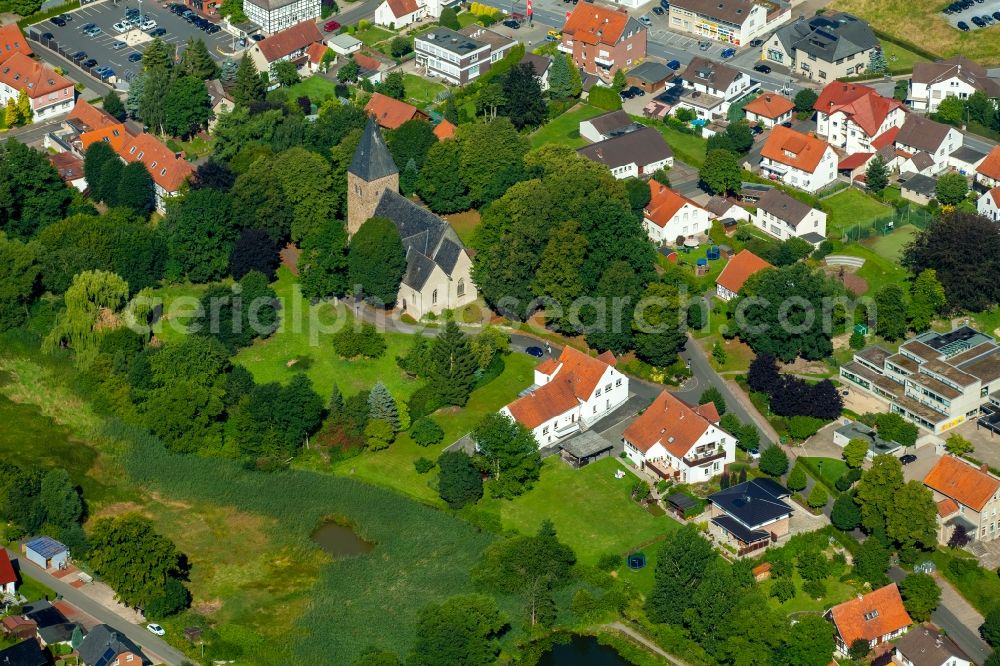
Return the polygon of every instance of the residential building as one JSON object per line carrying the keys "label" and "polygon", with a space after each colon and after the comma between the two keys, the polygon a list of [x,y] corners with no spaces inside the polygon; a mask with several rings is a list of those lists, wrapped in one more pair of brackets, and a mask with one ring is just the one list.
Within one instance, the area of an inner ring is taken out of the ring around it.
{"label": "residential building", "polygon": [[825,617],[835,625],[837,653],[847,655],[855,641],[864,641],[872,648],[901,636],[913,622],[906,610],[896,583],[886,586],[836,605],[826,612]]}
{"label": "residential building", "polygon": [[423,18],[426,14],[426,3],[415,0],[385,0],[376,9],[374,15],[375,24],[393,29],[401,29]]}
{"label": "residential building", "polygon": [[716,295],[720,300],[728,302],[736,297],[748,278],[758,272],[774,266],[745,248],[729,260],[716,280]]}
{"label": "residential building", "polygon": [[831,184],[837,177],[838,157],[833,148],[826,142],[811,135],[806,135],[781,125],[774,127],[761,150],[760,170],[762,174],[796,188],[813,193]]}
{"label": "residential building", "polygon": [[19,53],[29,57],[33,55],[33,52],[28,41],[26,40],[17,23],[13,22],[0,27],[0,65],[15,53]]}
{"label": "residential building", "polygon": [[975,182],[985,188],[992,188],[1000,186],[1000,146],[994,146],[983,161],[979,165],[976,169],[975,176]]}
{"label": "residential building", "polygon": [[83,159],[73,153],[68,151],[47,154],[47,158],[54,168],[58,171],[60,176],[66,184],[82,192],[86,190],[87,184],[84,172]]}
{"label": "residential building", "polygon": [[329,47],[338,55],[350,55],[361,50],[364,43],[352,36],[346,33],[342,33],[329,38],[326,42]]}
{"label": "residential building", "polygon": [[649,176],[661,168],[673,166],[673,153],[660,132],[650,126],[604,140],[579,149],[577,153],[592,160],[603,164],[609,168],[616,179]]}
{"label": "residential building", "polygon": [[570,436],[587,429],[625,403],[628,398],[628,377],[615,368],[617,361],[610,351],[596,357],[592,357],[567,345],[557,359],[549,358],[538,365],[534,372],[534,384],[518,398],[500,410],[532,431],[540,448],[556,444]]}
{"label": "residential building", "polygon": [[[700,112],[699,117],[709,118],[727,113],[731,102],[748,94],[757,87],[747,74],[726,65],[703,58],[695,55],[681,75],[685,91],[681,96],[676,106],[692,108],[696,113]],[[711,114],[704,113],[711,109]]]}
{"label": "residential building", "polygon": [[792,23],[779,28],[762,47],[762,59],[777,63],[806,78],[822,81],[828,81],[855,76],[866,71],[873,54],[880,49],[880,42],[866,22],[848,13],[834,12],[815,16],[810,18],[801,17]]}
{"label": "residential building", "polygon": [[651,197],[643,212],[643,225],[651,241],[660,245],[674,243],[681,238],[687,238],[707,234],[711,225],[711,218],[709,212],[695,202],[667,187],[653,179],[649,179]]}
{"label": "residential building", "polygon": [[127,163],[139,161],[144,164],[153,180],[156,209],[161,213],[166,211],[166,200],[179,194],[183,186],[195,170],[191,164],[174,152],[154,136],[146,132],[131,138],[116,150],[120,158]]}
{"label": "residential building", "polygon": [[765,92],[744,106],[747,122],[756,123],[766,128],[772,128],[785,122],[791,121],[794,110],[794,103],[787,98],[772,92]]}
{"label": "residential building", "polygon": [[395,129],[410,120],[419,119],[427,120],[428,116],[411,104],[392,98],[378,92],[374,92],[365,108],[365,112],[377,122],[380,127],[387,129]]}
{"label": "residential building", "polygon": [[48,651],[43,649],[33,635],[32,637],[15,644],[0,651],[0,664],[9,664],[13,666],[49,666],[52,662],[52,658]]}
{"label": "residential building", "polygon": [[757,212],[752,219],[753,225],[780,240],[785,240],[792,237],[799,237],[817,247],[825,238],[827,214],[795,199],[775,187],[763,193],[757,203]]}
{"label": "residential building", "polygon": [[946,546],[957,527],[963,527],[970,539],[982,542],[992,541],[1000,537],[1000,479],[992,475],[985,464],[978,467],[970,462],[951,455],[941,457],[922,482],[933,491],[938,510],[938,542]]}
{"label": "residential building", "polygon": [[443,118],[434,128],[433,132],[439,141],[442,141],[453,138],[457,129],[455,125],[446,119]]}
{"label": "residential building", "polygon": [[33,621],[36,625],[36,638],[43,647],[64,644],[68,645],[72,639],[74,631],[79,626],[75,623],[70,622],[60,609],[46,600],[38,600],[22,606],[21,613],[28,620]]}
{"label": "residential building", "polygon": [[709,496],[709,530],[717,539],[732,546],[740,557],[756,552],[788,535],[790,530],[790,519],[794,510],[784,500],[790,496],[789,491],[777,482],[767,478],[757,478],[729,487]]}
{"label": "residential building", "polygon": [[415,38],[414,44],[416,65],[424,70],[429,77],[437,77],[456,85],[464,85],[490,70],[492,46],[488,42],[470,37],[459,32],[439,26],[428,32]]}
{"label": "residential building", "polygon": [[907,95],[907,103],[916,111],[936,112],[942,100],[950,97],[955,97],[964,100],[977,91],[985,94],[994,101],[1000,98],[1000,78],[989,76],[985,68],[960,54],[939,62],[918,62],[914,64]]}
{"label": "residential building", "polygon": [[975,174],[976,170],[986,157],[986,153],[980,151],[967,145],[962,145],[948,156],[947,162],[948,166],[958,171],[963,175],[971,176]]}
{"label": "residential building", "polygon": [[791,15],[789,3],[766,0],[672,0],[669,9],[669,25],[671,29],[739,46],[744,45],[789,20]]}
{"label": "residential building", "polygon": [[64,122],[69,128],[79,134],[108,127],[109,126],[119,124],[119,121],[103,110],[95,107],[82,98],[79,98]]}
{"label": "residential building", "polygon": [[996,222],[1000,222],[1000,186],[991,189],[981,195],[977,201],[977,212],[981,215],[990,219]]}
{"label": "residential building", "polygon": [[489,61],[492,65],[508,54],[513,47],[519,43],[517,40],[500,34],[494,31],[484,27],[477,23],[474,23],[459,29],[460,34],[478,41],[484,42],[490,46]]}
{"label": "residential building", "polygon": [[611,111],[579,123],[579,131],[581,136],[591,142],[595,143],[639,129],[641,125],[632,120],[627,112],[620,110]]}
{"label": "residential building", "polygon": [[569,14],[562,29],[562,39],[557,48],[562,52],[570,54],[575,65],[587,73],[597,75],[605,81],[610,81],[618,69],[626,68],[646,58],[647,38],[647,28],[626,12],[624,7],[613,9],[596,4],[583,2],[575,5]]}
{"label": "residential building", "polygon": [[719,415],[713,402],[692,408],[664,389],[650,406],[625,429],[622,435],[625,455],[639,468],[648,468],[662,478],[684,483],[696,483],[705,481],[723,472],[728,464],[735,462],[735,448],[736,438],[719,427]]}
{"label": "residential building", "polygon": [[[748,210],[734,201],[720,196],[714,196],[703,206],[711,213],[712,219],[749,222],[751,217]],[[732,230],[735,231],[735,225]]]}
{"label": "residential building", "polygon": [[535,54],[527,51],[519,64],[523,65],[530,64],[534,69],[535,77],[538,81],[541,89],[544,92],[549,89],[549,70],[552,63],[552,58],[548,56]]}
{"label": "residential building", "polygon": [[225,89],[219,79],[212,79],[205,82],[206,88],[209,94],[213,114],[208,124],[208,129],[210,133],[218,122],[218,118],[221,114],[232,112],[235,107],[234,101]]}
{"label": "residential building", "polygon": [[893,128],[902,126],[906,114],[904,105],[896,99],[882,97],[875,89],[859,84],[832,82],[822,90],[814,106],[817,113],[817,134],[835,147],[843,149],[849,154],[859,152],[874,152],[873,141],[879,136]]}
{"label": "residential building", "polygon": [[448,223],[398,192],[399,172],[373,118],[370,117],[348,170],[348,231],[351,236],[371,217],[384,217],[395,224],[406,253],[407,266],[398,291],[396,305],[402,313],[418,319],[429,313],[438,315],[447,309],[455,309],[476,300],[478,293],[471,277],[471,257],[456,233]]}
{"label": "residential building", "polygon": [[311,22],[315,28],[315,22],[321,15],[321,0],[243,0],[243,11],[250,21],[260,27],[262,32],[266,34],[273,34],[278,33],[304,22]]}
{"label": "residential building", "polygon": [[834,431],[833,436],[833,443],[842,448],[846,447],[852,440],[862,440],[868,444],[867,459],[871,459],[878,455],[896,455],[903,447],[894,441],[889,441],[881,438],[874,429],[860,422],[849,421]]}
{"label": "residential building", "polygon": [[950,637],[930,625],[921,626],[912,629],[896,641],[894,651],[892,655],[892,663],[898,666],[972,666],[972,662]]}
{"label": "residential building", "polygon": [[[928,205],[931,200],[936,198],[936,194],[937,180],[932,177],[910,171],[902,173],[899,178],[902,198],[924,206]],[[912,164],[913,160],[907,160]]]}
{"label": "residential building", "polygon": [[134,642],[123,634],[106,624],[98,624],[91,629],[84,638],[78,649],[81,663],[88,666],[146,666],[152,663]]}
{"label": "residential building", "polygon": [[73,82],[58,74],[48,66],[33,59],[17,48],[6,56],[0,64],[0,105],[5,107],[11,99],[17,101],[21,91],[25,91],[30,101],[33,122],[45,120],[72,110],[75,102],[75,91]]}
{"label": "residential building", "polygon": [[314,21],[308,20],[288,27],[253,45],[250,50],[250,56],[257,70],[271,74],[274,63],[281,61],[290,61],[300,68],[304,67],[308,60],[306,52],[309,46],[314,43],[323,41],[323,37]]}
{"label": "residential building", "polygon": [[11,597],[16,594],[17,574],[14,569],[8,553],[5,549],[0,549],[0,595]]}
{"label": "residential building", "polygon": [[668,82],[676,76],[675,72],[662,63],[650,60],[646,60],[627,72],[627,85],[637,87],[647,93],[658,93],[665,90]]}
{"label": "residential building", "polygon": [[911,171],[928,175],[936,175],[948,168],[950,155],[962,146],[964,138],[961,132],[955,128],[909,112],[895,137],[894,142],[897,153],[902,160],[901,171]]}
{"label": "residential building", "polygon": [[307,68],[309,73],[316,73],[324,70],[324,65],[323,60],[329,52],[331,57],[336,58],[331,49],[324,42],[314,42],[306,48]]}
{"label": "residential building", "polygon": [[992,337],[967,326],[962,326],[946,333],[929,331],[912,338],[900,345],[898,353],[892,354],[879,347],[868,347],[855,353],[853,361],[840,367],[840,377],[851,384],[887,401],[891,412],[898,414],[935,434],[939,434],[976,417],[981,407],[992,400],[1000,408],[1000,347]]}
{"label": "residential building", "polygon": [[366,79],[374,85],[383,82],[390,64],[375,57],[370,56],[360,52],[356,52],[351,56],[355,62],[359,65],[359,79]]}

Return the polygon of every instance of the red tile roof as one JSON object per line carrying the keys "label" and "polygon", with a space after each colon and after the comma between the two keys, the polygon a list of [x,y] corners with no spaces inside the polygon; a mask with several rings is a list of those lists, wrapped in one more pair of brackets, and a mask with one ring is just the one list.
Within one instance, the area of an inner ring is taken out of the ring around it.
{"label": "red tile roof", "polygon": [[457,127],[446,119],[443,119],[433,130],[436,137],[441,141],[454,137]]}
{"label": "red tile roof", "polygon": [[365,108],[366,113],[374,117],[377,123],[382,127],[388,129],[395,129],[418,115],[420,111],[415,107],[407,103],[387,96],[375,91]]}
{"label": "red tile roof", "polygon": [[23,53],[18,52],[12,54],[0,64],[0,82],[16,90],[24,89],[30,98],[37,99],[73,86],[71,82],[47,66],[34,60]]}
{"label": "red tile roof", "polygon": [[317,65],[321,63],[323,57],[330,48],[321,42],[314,42],[307,47],[306,53],[310,61],[313,65]]}
{"label": "red tile roof", "polygon": [[761,156],[812,174],[816,169],[827,150],[831,149],[828,143],[813,136],[803,134],[792,129],[777,125],[771,132],[761,151]]}
{"label": "red tile roof", "polygon": [[874,135],[892,110],[904,107],[898,100],[883,97],[877,91],[867,86],[834,81],[827,85],[820,94],[813,108],[822,113],[831,114],[841,111],[870,136]]}
{"label": "red tile roof", "polygon": [[186,161],[178,157],[165,145],[149,133],[143,133],[133,138],[130,142],[126,143],[118,153],[126,162],[142,161],[146,167],[155,183],[167,192],[176,192],[189,176],[194,172],[194,168]]}
{"label": "red tile roof", "polygon": [[579,3],[573,8],[562,29],[563,33],[574,40],[590,44],[596,44],[600,43],[614,45],[621,39],[630,16],[626,12],[603,7],[590,3]]}
{"label": "red tile roof", "polygon": [[651,198],[644,211],[644,217],[662,228],[666,226],[673,217],[679,211],[687,204],[702,209],[699,205],[693,201],[674,191],[655,180],[651,179],[649,183]]}
{"label": "red tile roof", "polygon": [[959,507],[955,500],[947,498],[937,502],[937,510],[940,517],[945,518],[957,512]]}
{"label": "red tile roof", "polygon": [[33,53],[28,42],[23,35],[20,29],[16,23],[10,23],[0,27],[0,63],[2,63],[8,58],[15,53],[21,53],[30,57]]}
{"label": "red tile roof", "polygon": [[8,553],[5,548],[0,548],[0,585],[4,585],[17,582],[17,576],[10,559]]}
{"label": "red tile roof", "polygon": [[125,145],[131,141],[133,137],[128,131],[124,124],[115,122],[102,128],[82,133],[79,138],[85,151],[91,145],[99,141],[106,141],[115,151],[119,153]]}
{"label": "red tile roof", "polygon": [[361,53],[354,53],[352,56],[355,61],[359,66],[360,69],[364,71],[375,72],[381,68],[381,63],[376,59]]}
{"label": "red tile roof", "polygon": [[887,635],[892,634],[912,624],[912,620],[905,609],[897,585],[895,583],[855,598],[833,607],[830,612],[844,645],[850,646],[857,640],[873,641]]}
{"label": "red tile roof", "polygon": [[706,418],[670,393],[664,390],[643,413],[624,430],[623,438],[644,453],[659,443],[675,457],[680,458],[686,455],[711,425]]}
{"label": "red tile roof", "polygon": [[873,153],[858,152],[847,156],[838,163],[838,169],[854,169],[864,165],[875,154]]}
{"label": "red tile roof", "polygon": [[113,125],[118,124],[119,121],[103,110],[93,106],[81,97],[77,102],[67,118],[70,121],[77,121],[73,124],[82,128],[82,131],[87,131],[101,129]]}
{"label": "red tile roof", "polygon": [[872,147],[877,150],[893,144],[895,143],[896,138],[900,131],[901,127],[893,127],[874,138],[871,142]]}
{"label": "red tile roof", "polygon": [[269,63],[274,62],[295,52],[304,49],[314,42],[322,42],[323,38],[315,22],[310,20],[297,24],[287,29],[277,33],[261,41],[257,45],[261,53]]}
{"label": "red tile roof", "polygon": [[401,18],[413,13],[419,9],[416,0],[388,0],[389,7],[394,17]]}
{"label": "red tile roof", "polygon": [[84,178],[83,160],[72,153],[68,152],[52,154],[47,156],[50,163],[57,171],[62,179],[66,182]]}
{"label": "red tile roof", "polygon": [[694,408],[694,411],[711,423],[718,424],[720,420],[720,416],[718,412],[718,409],[714,402],[708,402]]}
{"label": "red tile roof", "polygon": [[979,166],[976,171],[980,174],[991,179],[1000,181],[1000,146],[995,146]]}
{"label": "red tile roof", "polygon": [[985,505],[1000,489],[1000,480],[970,464],[951,456],[947,455],[941,458],[924,479],[924,485],[977,511],[981,511]]}
{"label": "red tile roof", "polygon": [[536,367],[538,371],[550,377],[549,381],[531,393],[515,400],[507,406],[514,418],[525,426],[532,429],[553,418],[558,416],[591,397],[608,368],[615,360],[613,355],[595,358],[567,346],[563,350],[558,360],[548,359]]}
{"label": "red tile roof", "polygon": [[749,103],[745,105],[744,110],[770,119],[775,119],[784,115],[794,109],[794,103],[788,99],[775,93],[764,93]]}
{"label": "red tile roof", "polygon": [[1000,186],[997,186],[988,191],[988,192],[993,200],[995,206],[1000,207]]}
{"label": "red tile roof", "polygon": [[759,271],[773,266],[769,263],[748,250],[744,249],[730,259],[716,280],[717,284],[734,293],[738,293],[748,278]]}

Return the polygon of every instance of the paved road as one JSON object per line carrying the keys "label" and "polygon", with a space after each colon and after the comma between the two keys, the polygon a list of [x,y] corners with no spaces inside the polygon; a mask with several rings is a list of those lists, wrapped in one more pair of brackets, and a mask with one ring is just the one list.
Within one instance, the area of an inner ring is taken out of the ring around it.
{"label": "paved road", "polygon": [[[86,614],[124,634],[147,652],[153,654],[160,662],[173,666],[177,666],[188,658],[160,638],[151,634],[143,627],[130,623],[73,587],[30,563],[26,562],[20,569],[20,575],[36,580],[54,591]],[[13,551],[7,551],[13,562],[17,558],[18,565],[22,562]]]}
{"label": "paved road", "polygon": [[[941,604],[932,614],[931,619],[933,623],[945,631],[966,654],[977,664],[983,664],[991,653],[991,648],[979,637],[978,630],[983,617],[946,581],[938,574],[934,574],[935,579],[942,590]],[[895,565],[888,572],[889,578],[898,584],[907,576],[906,572]]]}

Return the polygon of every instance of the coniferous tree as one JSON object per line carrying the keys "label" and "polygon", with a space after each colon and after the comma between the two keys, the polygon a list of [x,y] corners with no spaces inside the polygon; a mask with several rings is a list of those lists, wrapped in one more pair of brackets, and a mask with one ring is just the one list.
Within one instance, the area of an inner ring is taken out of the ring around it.
{"label": "coniferous tree", "polygon": [[435,392],[444,404],[462,406],[466,403],[475,383],[475,373],[478,368],[478,364],[469,344],[468,339],[453,320],[449,320],[440,334],[431,345],[431,364],[429,382]]}
{"label": "coniferous tree", "polygon": [[159,68],[169,70],[174,64],[174,48],[158,38],[154,38],[146,47],[143,52],[142,62],[143,70],[147,72]]}
{"label": "coniferous tree", "polygon": [[264,100],[265,87],[252,61],[245,53],[240,61],[235,78],[235,82],[232,93],[235,104],[245,107],[249,107],[253,104]]}
{"label": "coniferous tree", "polygon": [[211,56],[206,45],[202,39],[189,38],[179,64],[179,68],[182,73],[202,81],[219,77],[220,69],[217,63]]}
{"label": "coniferous tree", "polygon": [[328,412],[331,417],[335,417],[341,414],[344,408],[344,398],[336,382],[333,386],[328,406]]}
{"label": "coniferous tree", "polygon": [[447,451],[438,458],[439,476],[438,492],[441,498],[453,509],[457,509],[469,503],[476,503],[483,495],[483,484],[481,474],[473,463],[472,458],[463,451]]}
{"label": "coniferous tree", "polygon": [[509,70],[503,80],[502,89],[503,103],[497,106],[502,106],[503,112],[518,130],[537,127],[545,121],[547,114],[547,109],[538,79],[537,79],[533,63],[518,64]]}
{"label": "coniferous tree", "polygon": [[22,88],[18,93],[17,102],[17,109],[18,123],[23,125],[30,124],[33,119],[33,112],[30,100],[26,90]]}
{"label": "coniferous tree", "polygon": [[87,148],[84,159],[84,174],[88,183],[91,197],[96,201],[107,201],[107,194],[103,177],[104,171],[107,165],[112,162],[121,162],[108,142],[96,141]]}
{"label": "coniferous tree", "polygon": [[553,57],[549,73],[549,92],[551,97],[555,99],[567,99],[579,94],[575,89],[572,73],[575,69],[568,56],[557,52]]}
{"label": "coniferous tree", "polygon": [[116,205],[127,207],[142,215],[147,215],[152,211],[154,202],[154,191],[152,178],[142,162],[137,161],[125,165],[122,170],[117,189]]}
{"label": "coniferous tree", "polygon": [[126,117],[126,111],[125,107],[117,93],[112,89],[103,99],[103,110],[119,121],[124,121]]}
{"label": "coniferous tree", "polygon": [[889,170],[884,160],[880,155],[876,155],[870,162],[866,170],[866,185],[869,190],[877,195],[881,195],[887,186],[889,177]]}
{"label": "coniferous tree", "polygon": [[390,424],[395,430],[399,430],[400,422],[397,404],[395,400],[383,383],[379,379],[373,387],[368,396],[369,412],[369,418],[376,420],[383,420]]}

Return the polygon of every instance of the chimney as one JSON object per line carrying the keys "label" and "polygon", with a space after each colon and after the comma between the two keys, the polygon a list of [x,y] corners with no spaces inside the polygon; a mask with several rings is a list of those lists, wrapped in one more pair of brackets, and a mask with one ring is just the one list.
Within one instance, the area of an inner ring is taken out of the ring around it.
{"label": "chimney", "polygon": [[986,463],[982,463],[980,466],[980,471],[984,473],[985,474],[989,474],[989,467]]}
{"label": "chimney", "polygon": [[765,97],[765,101],[768,103],[769,103],[773,100],[772,99],[771,95],[766,95]]}

